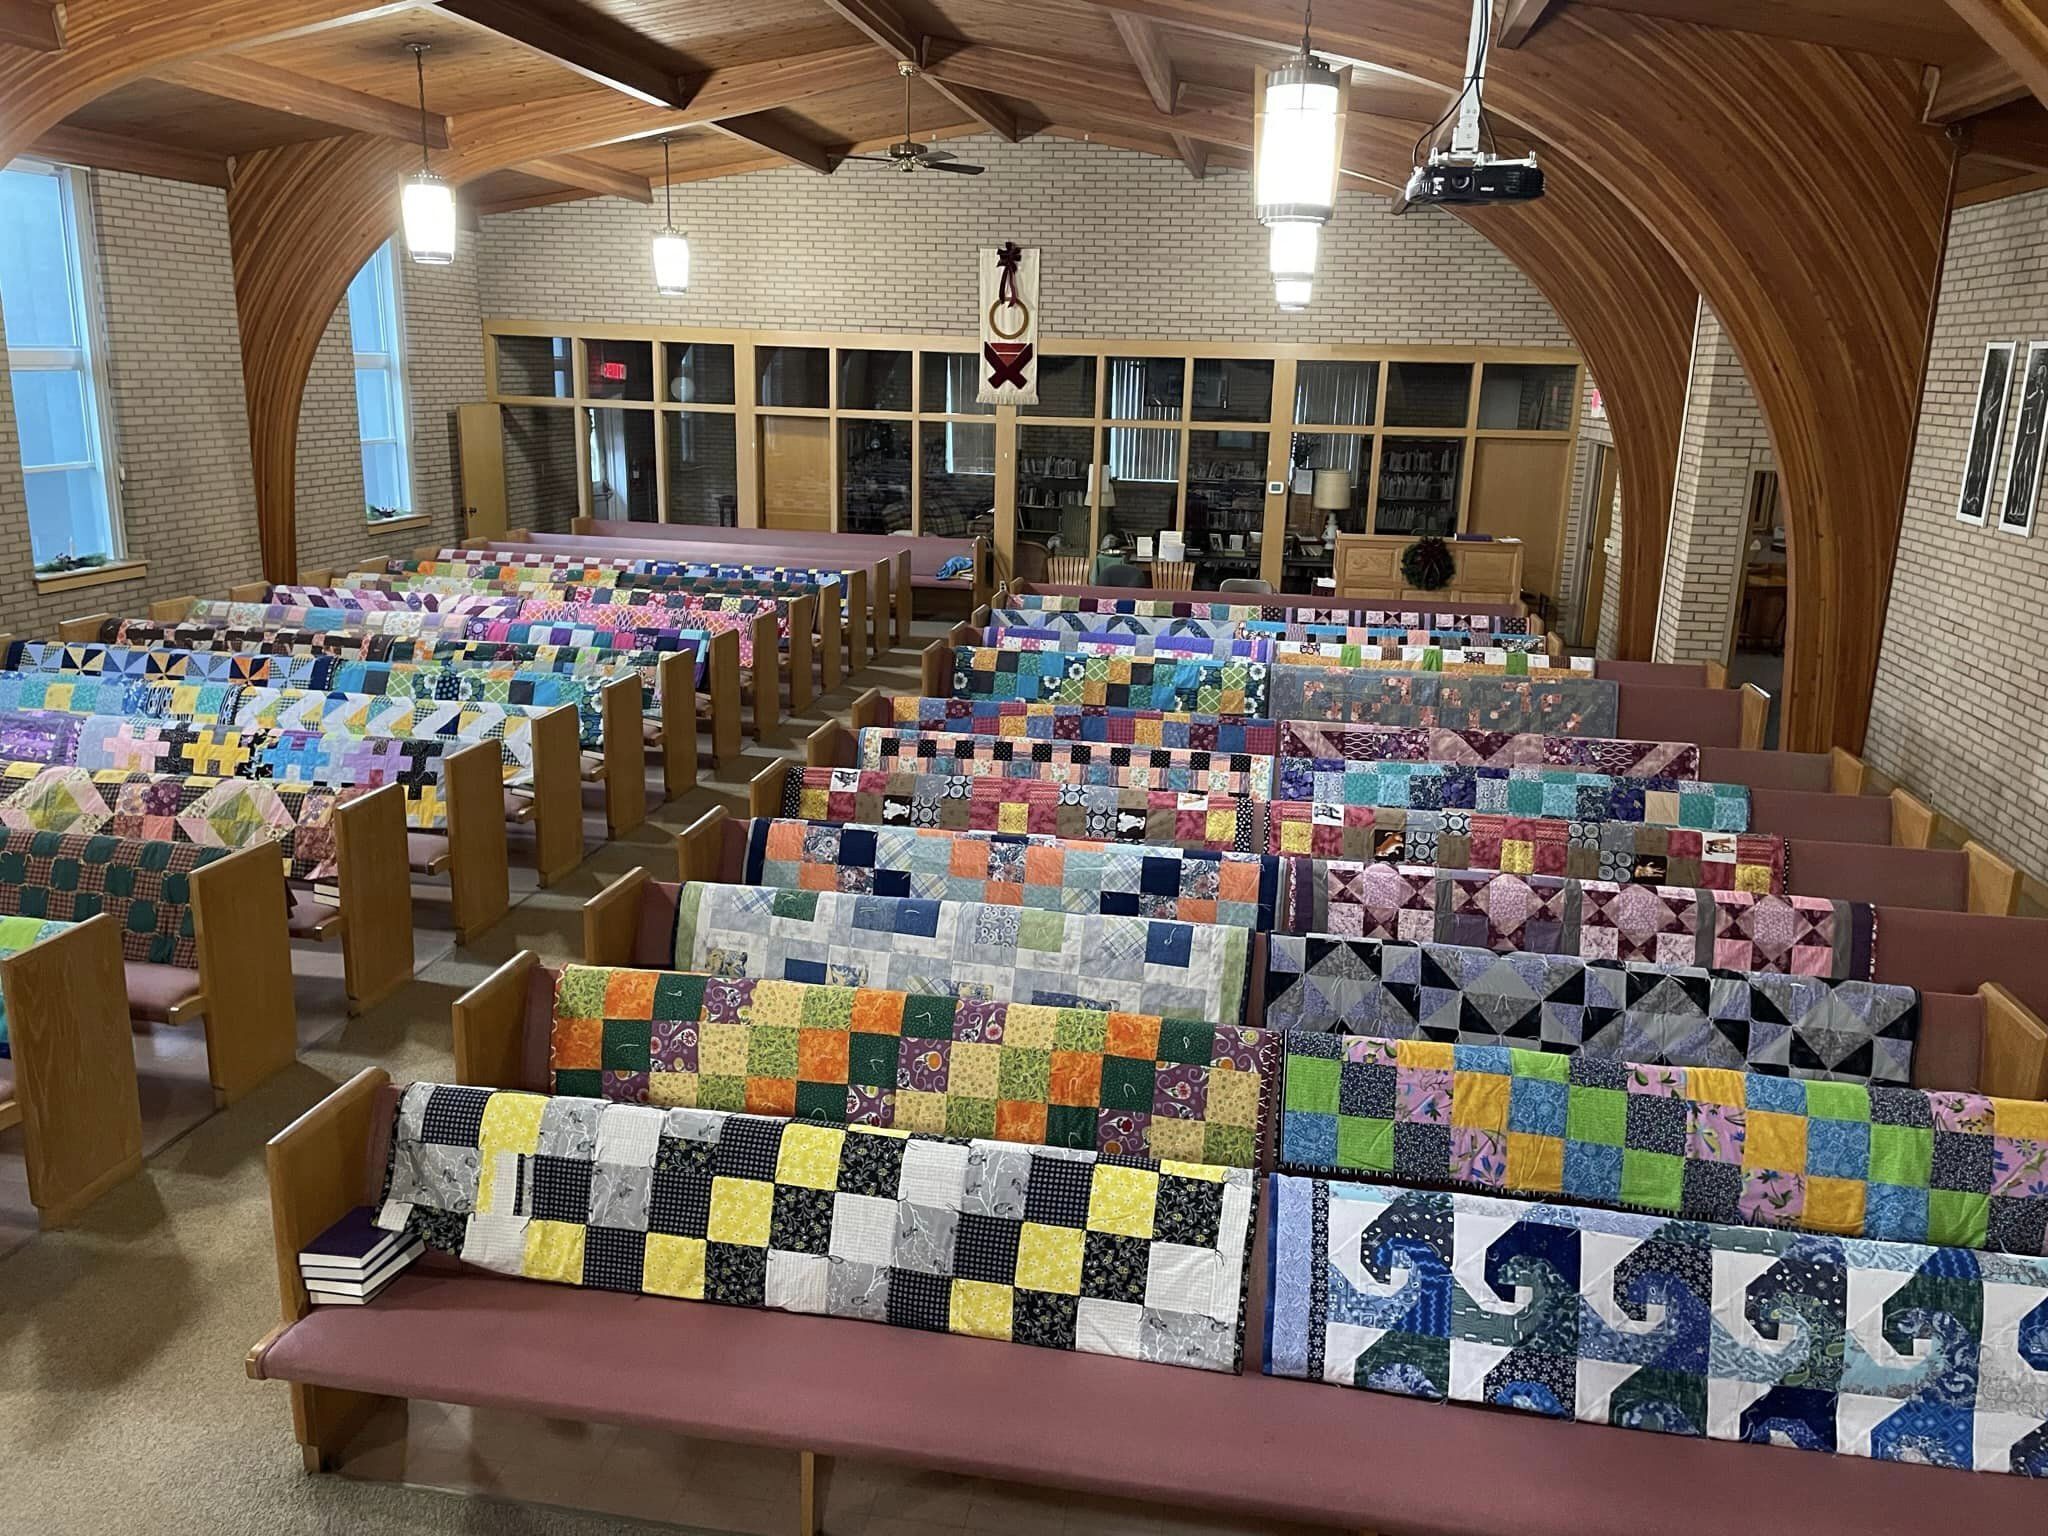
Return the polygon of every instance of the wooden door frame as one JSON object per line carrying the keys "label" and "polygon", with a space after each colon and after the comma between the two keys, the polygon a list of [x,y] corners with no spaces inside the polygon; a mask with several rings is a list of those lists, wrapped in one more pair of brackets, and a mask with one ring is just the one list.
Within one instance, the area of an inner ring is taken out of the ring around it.
{"label": "wooden door frame", "polygon": [[[1594,502],[1583,525],[1588,531],[1574,586],[1577,611],[1571,643],[1587,649],[1597,642],[1600,609],[1604,607],[1606,587],[1615,574],[1605,566],[1604,548],[1612,529],[1613,508],[1619,480],[1619,454],[1611,443],[1591,443],[1594,459],[1587,478]],[[1600,565],[1599,605],[1588,603],[1594,592],[1591,579],[1596,562]],[[1589,616],[1591,623],[1591,639],[1588,633]]]}

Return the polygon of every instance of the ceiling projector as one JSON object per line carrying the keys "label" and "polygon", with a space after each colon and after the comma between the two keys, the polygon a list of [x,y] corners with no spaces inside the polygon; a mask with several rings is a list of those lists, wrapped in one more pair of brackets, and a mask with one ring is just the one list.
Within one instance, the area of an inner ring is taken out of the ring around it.
{"label": "ceiling projector", "polygon": [[1544,176],[1533,155],[1522,159],[1506,159],[1484,156],[1466,158],[1440,153],[1431,156],[1426,164],[1415,166],[1401,199],[1405,205],[1460,205],[1528,201],[1543,196]]}

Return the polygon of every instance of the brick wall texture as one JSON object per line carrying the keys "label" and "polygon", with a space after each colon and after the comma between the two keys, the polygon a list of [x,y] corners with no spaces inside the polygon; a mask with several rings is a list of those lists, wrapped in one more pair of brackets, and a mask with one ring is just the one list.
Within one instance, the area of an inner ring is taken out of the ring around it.
{"label": "brick wall texture", "polygon": [[2023,365],[2028,341],[2048,338],[2048,193],[2038,192],[1956,211],[1952,222],[1865,750],[1869,762],[1961,821],[2037,877],[2048,878],[2048,685],[2048,529],[2024,539],[1999,531],[2019,390],[2009,398],[2004,447],[1984,528],[1960,523],[1955,517],[1984,349],[1992,341],[2018,342],[2015,369]]}

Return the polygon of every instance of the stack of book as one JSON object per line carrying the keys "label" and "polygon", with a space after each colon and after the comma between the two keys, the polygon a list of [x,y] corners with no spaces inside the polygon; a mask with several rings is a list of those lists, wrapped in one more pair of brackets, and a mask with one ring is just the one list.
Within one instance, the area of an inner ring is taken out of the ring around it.
{"label": "stack of book", "polygon": [[311,1302],[316,1305],[362,1305],[374,1299],[388,1283],[411,1264],[423,1250],[416,1234],[384,1231],[374,1225],[372,1210],[360,1206],[334,1224],[298,1254],[300,1271]]}

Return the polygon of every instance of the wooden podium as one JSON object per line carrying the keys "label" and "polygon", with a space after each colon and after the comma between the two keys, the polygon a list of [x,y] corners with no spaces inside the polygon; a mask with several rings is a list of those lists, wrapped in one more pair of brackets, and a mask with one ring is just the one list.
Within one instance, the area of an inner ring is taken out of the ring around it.
{"label": "wooden podium", "polygon": [[1453,601],[1512,604],[1521,601],[1524,545],[1519,540],[1446,541],[1456,569],[1448,586],[1429,592],[1406,585],[1401,574],[1401,555],[1417,540],[1411,535],[1374,535],[1339,533],[1332,568],[1339,597],[1394,600],[1449,607]]}

